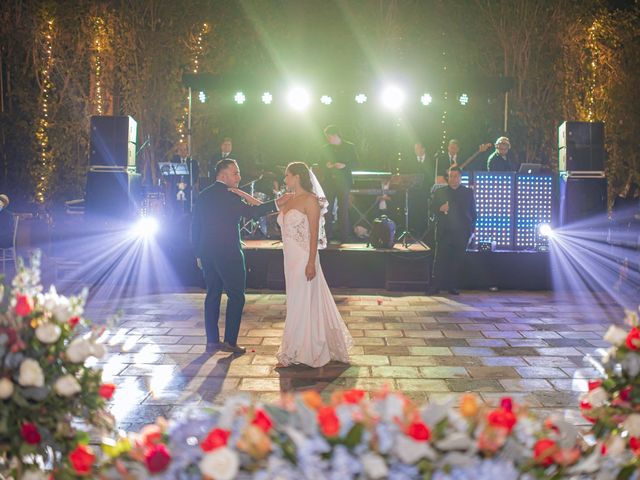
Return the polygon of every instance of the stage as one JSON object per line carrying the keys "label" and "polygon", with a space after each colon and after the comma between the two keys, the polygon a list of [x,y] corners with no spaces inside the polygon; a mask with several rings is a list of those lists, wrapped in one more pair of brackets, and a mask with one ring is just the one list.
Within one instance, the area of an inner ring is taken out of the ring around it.
{"label": "stage", "polygon": [[[343,244],[331,243],[327,249],[320,251],[321,264],[329,286],[333,288],[369,288],[393,291],[422,291],[426,289],[433,259],[433,249],[417,244],[405,248],[400,244],[396,244],[393,249],[375,249],[363,243],[353,243]],[[487,289],[491,288],[529,290],[551,290],[549,254],[545,252],[519,251],[505,251],[483,252],[467,251],[461,289]],[[272,240],[245,240],[244,246],[247,268],[247,287],[254,289],[284,290],[284,275],[281,242]]]}

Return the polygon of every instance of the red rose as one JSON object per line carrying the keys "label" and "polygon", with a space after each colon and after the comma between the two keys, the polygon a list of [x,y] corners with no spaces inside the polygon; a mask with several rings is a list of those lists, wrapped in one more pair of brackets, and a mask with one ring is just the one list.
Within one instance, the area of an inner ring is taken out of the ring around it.
{"label": "red rose", "polygon": [[69,325],[73,328],[79,323],[80,319],[80,317],[76,316],[72,316],[68,321]]}
{"label": "red rose", "polygon": [[145,463],[150,473],[158,473],[164,471],[171,461],[171,455],[165,444],[161,443],[149,447],[145,452]]}
{"label": "red rose", "polygon": [[626,339],[626,344],[629,349],[634,350],[638,350],[640,347],[640,330],[634,326],[629,333]]}
{"label": "red rose", "polygon": [[619,396],[623,401],[628,402],[631,400],[631,392],[632,388],[631,386],[627,386],[620,391]]}
{"label": "red rose", "polygon": [[360,402],[364,397],[365,393],[363,390],[355,389],[350,389],[352,390],[345,391],[343,395],[344,402],[350,404],[356,404]]}
{"label": "red rose", "polygon": [[76,474],[81,475],[87,475],[91,474],[93,465],[95,463],[96,457],[93,453],[91,448],[86,445],[80,444],[73,451],[69,453],[69,460]]}
{"label": "red rose", "polygon": [[111,399],[116,389],[115,385],[111,383],[105,383],[100,386],[98,392],[100,396],[107,400]]}
{"label": "red rose", "polygon": [[201,449],[206,452],[208,452],[227,445],[230,432],[219,428],[216,428],[211,430],[207,436],[200,444]]}
{"label": "red rose", "polygon": [[24,423],[21,428],[21,435],[27,444],[34,445],[38,444],[41,440],[41,436],[35,424],[29,423]]}
{"label": "red rose", "polygon": [[513,408],[513,402],[512,398],[508,397],[505,397],[501,399],[500,404],[501,408],[509,412],[511,412]]}
{"label": "red rose", "polygon": [[601,386],[603,382],[602,380],[591,380],[589,381],[588,382],[588,391],[591,391]]}
{"label": "red rose", "polygon": [[592,409],[592,405],[587,401],[583,400],[580,403],[580,408],[582,412],[582,416],[587,420],[592,423],[596,423],[596,419],[587,415],[586,412]]}
{"label": "red rose", "polygon": [[28,316],[33,310],[34,306],[33,301],[30,297],[26,295],[18,294],[16,298],[16,302],[15,309],[16,314],[23,317]]}
{"label": "red rose", "polygon": [[514,426],[517,422],[517,419],[514,413],[503,408],[497,408],[489,413],[487,418],[490,425],[494,427],[503,428],[510,432],[511,432]]}
{"label": "red rose", "polygon": [[630,437],[629,440],[629,446],[635,455],[640,455],[640,438],[636,437]]}
{"label": "red rose", "polygon": [[430,431],[427,425],[420,421],[413,421],[408,427],[405,433],[416,441],[423,442],[429,441],[430,437]]}
{"label": "red rose", "polygon": [[268,433],[272,427],[272,422],[268,415],[262,409],[257,409],[255,413],[254,420],[253,418],[252,424],[258,427],[266,433]]}
{"label": "red rose", "polygon": [[546,467],[550,466],[554,461],[553,456],[557,449],[556,442],[548,438],[544,438],[537,441],[533,448],[534,454],[534,458],[536,462]]}
{"label": "red rose", "polygon": [[337,436],[340,430],[340,422],[338,417],[333,407],[322,407],[318,409],[317,420],[320,426],[323,433],[326,437],[333,437]]}

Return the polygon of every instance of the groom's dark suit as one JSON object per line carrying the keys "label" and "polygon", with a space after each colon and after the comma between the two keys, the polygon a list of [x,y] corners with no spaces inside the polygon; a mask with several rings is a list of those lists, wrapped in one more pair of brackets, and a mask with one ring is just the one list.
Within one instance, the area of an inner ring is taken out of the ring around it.
{"label": "groom's dark suit", "polygon": [[192,224],[192,242],[196,257],[201,259],[207,291],[205,301],[205,327],[208,343],[220,342],[218,324],[222,291],[226,292],[228,299],[225,323],[225,341],[231,345],[236,346],[242,312],[245,301],[245,290],[246,276],[245,263],[240,241],[240,221],[242,217],[258,218],[278,210],[274,200],[259,206],[250,206],[234,193],[230,192],[224,183],[216,182],[201,192],[194,209]]}

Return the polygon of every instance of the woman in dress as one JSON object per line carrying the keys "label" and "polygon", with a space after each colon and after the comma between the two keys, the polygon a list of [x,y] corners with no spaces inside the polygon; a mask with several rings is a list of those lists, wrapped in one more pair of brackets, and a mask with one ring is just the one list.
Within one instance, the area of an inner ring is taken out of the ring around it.
{"label": "woman in dress", "polygon": [[[304,163],[294,162],[287,166],[285,180],[286,188],[295,195],[278,213],[278,222],[282,232],[287,312],[282,342],[277,355],[278,367],[285,367],[296,364],[302,364],[314,367],[321,367],[333,360],[345,363],[349,362],[348,351],[354,343],[342,319],[324,277],[319,260],[318,249],[326,247],[326,236],[324,232],[324,215],[328,205],[323,191],[314,175]],[[252,204],[259,204],[258,200],[241,191],[233,190]]]}

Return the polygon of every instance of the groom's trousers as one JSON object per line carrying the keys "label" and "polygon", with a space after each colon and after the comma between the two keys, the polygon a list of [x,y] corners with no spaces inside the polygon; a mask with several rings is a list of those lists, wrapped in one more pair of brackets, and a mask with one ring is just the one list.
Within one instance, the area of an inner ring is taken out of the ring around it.
{"label": "groom's trousers", "polygon": [[201,259],[207,290],[204,307],[205,327],[207,338],[207,343],[216,343],[220,341],[218,322],[219,318],[222,292],[226,293],[228,298],[226,312],[224,341],[232,345],[236,345],[239,332],[241,318],[245,300],[246,273],[244,256],[242,251],[228,251],[212,257]]}

